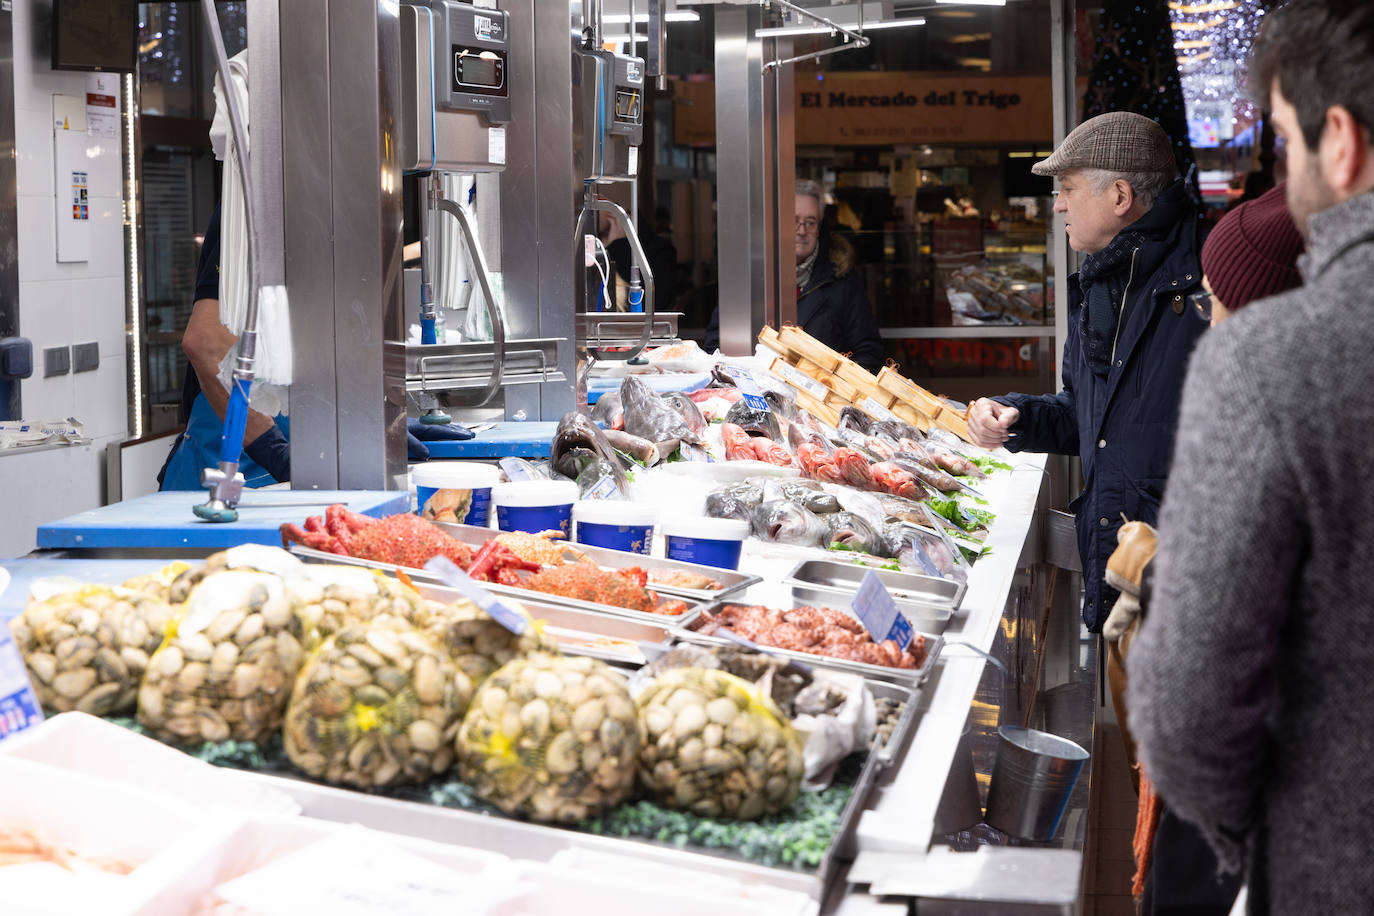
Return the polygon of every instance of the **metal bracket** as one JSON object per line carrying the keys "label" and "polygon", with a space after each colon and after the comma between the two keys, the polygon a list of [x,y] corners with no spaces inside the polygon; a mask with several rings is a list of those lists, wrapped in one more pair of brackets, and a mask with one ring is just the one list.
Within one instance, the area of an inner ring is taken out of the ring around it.
{"label": "metal bracket", "polygon": [[588,185],[585,203],[576,221],[573,241],[574,247],[574,263],[581,264],[584,245],[582,228],[589,212],[602,211],[611,213],[619,222],[638,265],[644,285],[644,299],[643,326],[638,342],[628,352],[609,354],[599,348],[587,348],[587,352],[592,358],[600,360],[629,360],[639,355],[651,340],[654,320],[655,284],[651,268],[632,221],[622,208],[613,201],[596,197],[592,186]]}
{"label": "metal bracket", "polygon": [[493,371],[490,381],[475,405],[480,407],[490,402],[502,383],[505,353],[505,329],[504,322],[492,291],[488,270],[483,252],[477,241],[469,219],[458,204],[441,196],[433,203],[437,208],[456,218],[478,275],[479,284],[485,298],[488,315],[491,321],[493,338]]}
{"label": "metal bracket", "polygon": [[843,37],[844,43],[840,45],[818,51],[783,59],[772,60],[763,64],[762,72],[766,74],[785,65],[816,59],[849,50],[860,49],[871,45],[871,39],[862,34],[863,18],[863,0],[859,0],[857,7],[857,31],[849,29],[823,16],[787,0],[766,0],[770,6],[775,5],[805,17],[831,30],[831,34],[840,33]]}

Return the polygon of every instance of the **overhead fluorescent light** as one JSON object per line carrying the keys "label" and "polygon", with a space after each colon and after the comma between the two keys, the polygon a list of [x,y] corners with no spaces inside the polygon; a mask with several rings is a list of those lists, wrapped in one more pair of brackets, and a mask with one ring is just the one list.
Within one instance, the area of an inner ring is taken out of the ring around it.
{"label": "overhead fluorescent light", "polygon": [[[804,26],[788,27],[763,27],[756,32],[756,37],[788,37],[808,35],[828,34],[834,30],[823,26]],[[842,24],[847,28],[866,33],[870,31],[926,25],[926,19],[919,17],[906,18],[865,23],[861,26],[851,23]]]}
{"label": "overhead fluorescent light", "polygon": [[1002,7],[1006,5],[1006,0],[935,0],[936,4],[957,5],[989,6]]}
{"label": "overhead fluorescent light", "polygon": [[[700,22],[700,15],[696,11],[686,10],[668,11],[664,17],[665,22]],[[610,13],[603,15],[603,23],[625,25],[631,21],[628,13]],[[649,13],[637,13],[634,20],[637,24],[649,22]]]}

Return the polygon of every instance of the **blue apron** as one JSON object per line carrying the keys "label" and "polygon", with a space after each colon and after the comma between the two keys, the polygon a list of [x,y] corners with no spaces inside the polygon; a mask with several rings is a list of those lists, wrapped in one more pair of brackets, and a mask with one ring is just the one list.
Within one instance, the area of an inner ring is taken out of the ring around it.
{"label": "blue apron", "polygon": [[[219,448],[223,433],[223,422],[215,413],[202,393],[195,398],[185,432],[178,439],[168,459],[160,490],[202,490],[200,476],[202,468],[217,467]],[[263,487],[278,482],[264,469],[245,454],[241,454],[239,468],[248,487]],[[274,419],[281,432],[289,438],[289,418],[279,414]]]}

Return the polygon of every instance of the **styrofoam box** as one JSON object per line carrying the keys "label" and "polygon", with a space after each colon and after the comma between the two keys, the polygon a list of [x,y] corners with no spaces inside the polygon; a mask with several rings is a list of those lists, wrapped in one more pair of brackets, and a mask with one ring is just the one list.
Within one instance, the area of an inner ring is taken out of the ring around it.
{"label": "styrofoam box", "polygon": [[83,858],[108,859],[136,866],[128,876],[79,867],[71,871],[50,863],[0,867],[0,908],[9,916],[63,916],[74,913],[127,914],[138,910],[142,901],[160,888],[176,881],[197,851],[220,844],[233,823],[224,809],[198,807],[175,800],[166,795],[12,756],[0,756],[0,831],[29,832],[41,842],[69,850]]}
{"label": "styrofoam box", "polygon": [[97,775],[103,779],[159,792],[160,796],[197,804],[212,803],[228,806],[239,812],[295,814],[302,808],[284,792],[250,779],[238,771],[213,766],[166,745],[99,718],[79,712],[67,712],[47,720],[27,731],[0,742],[0,754],[44,763],[58,768]]}

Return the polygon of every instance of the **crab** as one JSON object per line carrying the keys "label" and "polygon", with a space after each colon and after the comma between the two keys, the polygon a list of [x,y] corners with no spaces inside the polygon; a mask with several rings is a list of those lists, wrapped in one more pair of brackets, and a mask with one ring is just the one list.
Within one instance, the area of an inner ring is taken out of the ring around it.
{"label": "crab", "polygon": [[587,560],[586,554],[565,541],[554,543],[565,537],[562,531],[555,529],[534,533],[520,532],[507,532],[497,535],[494,540],[522,559],[542,565],[555,566],[568,562],[579,562]]}
{"label": "crab", "polygon": [[294,542],[313,549],[411,568],[422,568],[429,559],[442,555],[466,570],[473,562],[473,552],[469,546],[453,538],[432,523],[412,514],[399,514],[378,519],[349,511],[340,503],[326,508],[324,517],[314,516],[307,519],[303,528],[287,522],[280,527],[283,546]]}

